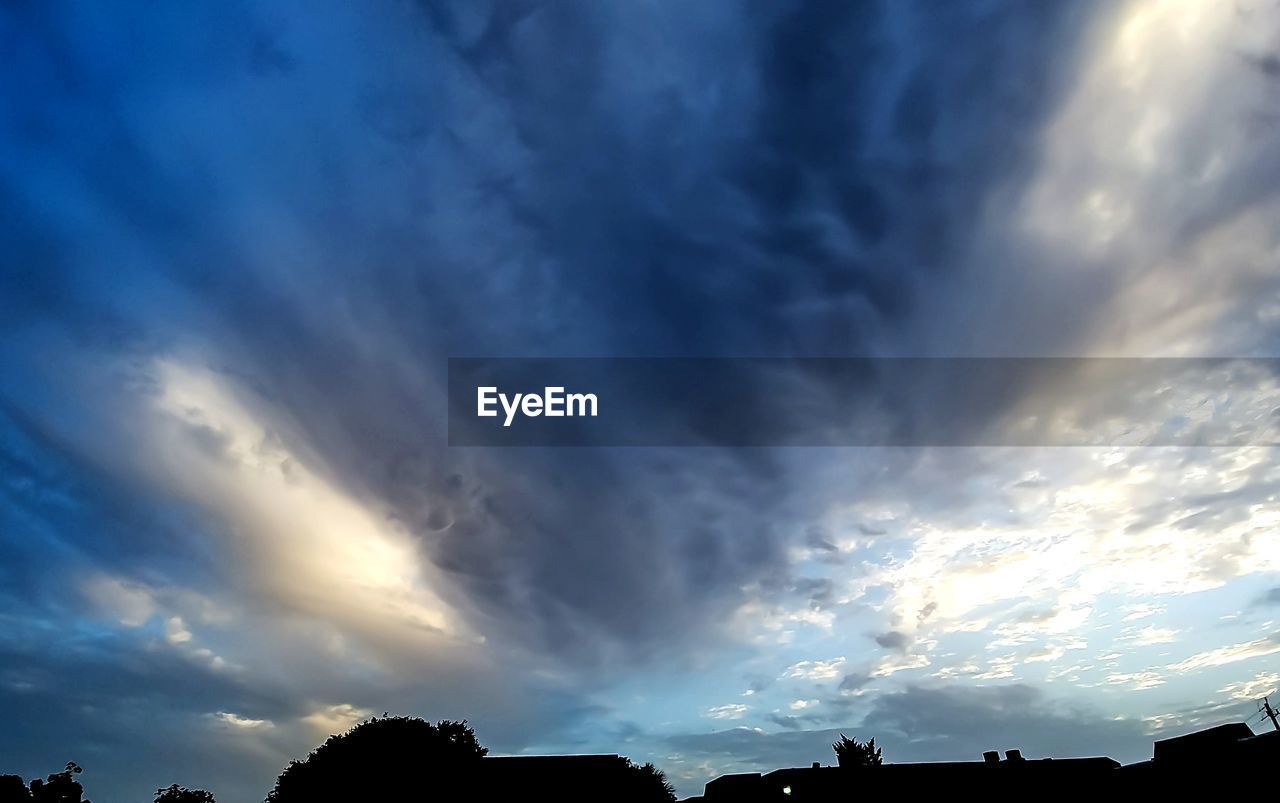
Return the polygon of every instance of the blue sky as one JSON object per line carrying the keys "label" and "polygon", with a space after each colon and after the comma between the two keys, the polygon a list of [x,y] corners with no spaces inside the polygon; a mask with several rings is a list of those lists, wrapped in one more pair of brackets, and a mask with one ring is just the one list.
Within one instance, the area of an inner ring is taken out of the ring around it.
{"label": "blue sky", "polygon": [[[1152,0],[1121,3],[426,3],[8,4],[0,14],[0,236],[0,711],[0,771],[36,776],[75,760],[98,803],[141,799],[169,782],[212,789],[223,803],[261,799],[286,761],[371,713],[469,719],[494,752],[619,752],[662,766],[686,795],[720,772],[828,762],[835,733],[876,737],[888,761],[975,757],[988,748],[1143,759],[1158,735],[1255,715],[1255,698],[1280,686],[1280,562],[1276,451],[1253,446],[786,449],[449,449],[444,374],[448,356],[1280,356],[1279,16],[1273,4]],[[1133,400],[1095,392],[1081,375],[1054,386],[1017,385],[972,425],[1011,427],[1047,397],[1080,421],[1134,420]],[[1266,376],[1253,388],[1259,416],[1275,415],[1276,381]],[[1230,403],[1222,386],[1188,386],[1170,393]]]}

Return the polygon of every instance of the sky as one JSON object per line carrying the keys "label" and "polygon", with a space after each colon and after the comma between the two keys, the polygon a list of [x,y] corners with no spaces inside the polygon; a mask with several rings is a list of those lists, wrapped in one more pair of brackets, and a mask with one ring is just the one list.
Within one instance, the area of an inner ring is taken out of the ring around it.
{"label": "sky", "polygon": [[[782,448],[449,448],[446,407],[448,357],[1059,357],[1280,357],[1280,7],[1269,1],[767,3],[263,2],[203,4],[12,2],[0,9],[0,703],[0,772],[42,776],[76,760],[97,803],[136,801],[173,782],[212,790],[222,803],[261,800],[286,762],[357,721],[383,712],[468,720],[493,753],[614,752],[659,764],[685,795],[720,773],[830,762],[837,733],[877,739],[887,761],[975,759],[986,749],[1144,760],[1160,736],[1256,716],[1256,698],[1280,686],[1280,451],[1255,445]],[[1092,392],[1088,375],[1015,384],[941,425],[1003,427],[1044,396],[1081,415],[1134,420],[1133,399]],[[1234,386],[1192,383],[1173,392],[1230,405]]]}

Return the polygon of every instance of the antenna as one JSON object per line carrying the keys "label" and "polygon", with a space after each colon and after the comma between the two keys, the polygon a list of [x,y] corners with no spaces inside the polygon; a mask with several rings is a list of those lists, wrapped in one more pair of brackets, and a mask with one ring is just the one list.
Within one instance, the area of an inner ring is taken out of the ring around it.
{"label": "antenna", "polygon": [[1278,731],[1280,731],[1280,722],[1277,721],[1277,711],[1269,704],[1269,697],[1265,696],[1262,700],[1262,704],[1259,710],[1269,717],[1273,724],[1273,727]]}

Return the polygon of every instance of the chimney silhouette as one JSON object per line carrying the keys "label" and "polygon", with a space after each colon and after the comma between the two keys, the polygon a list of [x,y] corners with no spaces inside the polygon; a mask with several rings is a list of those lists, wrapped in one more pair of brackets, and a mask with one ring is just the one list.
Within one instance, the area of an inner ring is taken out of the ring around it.
{"label": "chimney silhouette", "polygon": [[983,758],[985,763],[992,764],[999,763],[999,752],[994,750],[983,752]]}
{"label": "chimney silhouette", "polygon": [[1024,760],[1019,749],[1010,749],[1005,751],[1006,760],[1012,762],[1022,761]]}

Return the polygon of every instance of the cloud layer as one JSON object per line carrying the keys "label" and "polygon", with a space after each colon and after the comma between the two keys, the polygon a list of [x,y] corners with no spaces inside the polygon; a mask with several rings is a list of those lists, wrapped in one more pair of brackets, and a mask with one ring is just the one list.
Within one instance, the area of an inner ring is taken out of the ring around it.
{"label": "cloud layer", "polygon": [[[1264,3],[1020,4],[371,4],[260,2],[210,8],[20,4],[0,12],[6,114],[0,126],[0,376],[0,698],[23,726],[0,738],[7,772],[45,773],[74,757],[99,801],[135,798],[172,781],[213,788],[221,800],[256,800],[285,761],[360,717],[385,710],[470,719],[495,750],[619,750],[669,767],[688,793],[716,771],[821,760],[839,727],[879,736],[890,759],[966,757],[1014,738],[1029,753],[1143,755],[1152,732],[1239,712],[1274,651],[1276,474],[1269,449],[460,450],[446,447],[446,358],[459,356],[1277,356],[1277,219],[1276,12]],[[1047,396],[1097,422],[1132,400],[1097,396],[1084,376],[956,396],[972,426],[1006,423]],[[903,414],[939,388],[904,388]]]}

